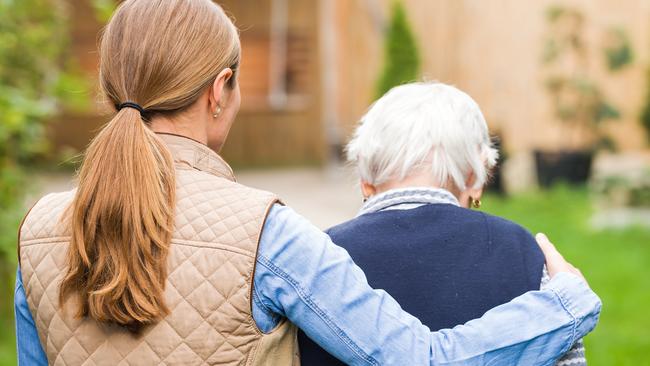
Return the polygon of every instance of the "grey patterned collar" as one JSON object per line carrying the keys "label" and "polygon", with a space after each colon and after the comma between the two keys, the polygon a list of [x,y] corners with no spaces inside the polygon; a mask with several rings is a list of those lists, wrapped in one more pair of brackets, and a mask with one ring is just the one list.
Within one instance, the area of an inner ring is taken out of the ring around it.
{"label": "grey patterned collar", "polygon": [[422,206],[428,204],[449,204],[459,206],[458,200],[448,191],[440,188],[420,187],[403,188],[390,190],[374,196],[365,202],[358,214],[358,216],[365,214],[384,210],[405,209],[410,209]]}

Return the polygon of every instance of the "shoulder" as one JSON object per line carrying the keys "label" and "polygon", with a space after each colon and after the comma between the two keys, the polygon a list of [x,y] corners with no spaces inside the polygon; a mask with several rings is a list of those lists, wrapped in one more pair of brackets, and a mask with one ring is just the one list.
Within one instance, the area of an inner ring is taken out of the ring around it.
{"label": "shoulder", "polygon": [[369,231],[374,232],[378,230],[383,231],[385,230],[390,231],[399,223],[408,224],[408,227],[422,225],[433,226],[444,225],[451,222],[455,226],[471,227],[482,230],[485,220],[481,213],[448,204],[429,204],[415,208],[404,210],[387,210],[371,213],[364,214],[330,228],[326,232],[332,236],[347,235]]}
{"label": "shoulder", "polygon": [[528,274],[526,278],[529,288],[534,289],[538,289],[543,275],[542,273],[545,260],[543,253],[532,234],[527,229],[516,223],[503,218],[485,213],[482,213],[485,219],[487,230],[489,237],[489,245],[500,253],[505,256],[514,256],[519,257],[524,265],[528,270]]}
{"label": "shoulder", "polygon": [[264,227],[264,235],[271,236],[279,234],[285,234],[305,231],[318,232],[322,233],[322,231],[315,227],[311,222],[291,208],[282,204],[281,202],[276,202],[270,207]]}
{"label": "shoulder", "polygon": [[510,220],[501,217],[486,213],[482,212],[477,212],[477,214],[481,215],[484,221],[490,232],[496,235],[501,235],[521,237],[535,241],[535,240],[531,233],[527,229],[520,225]]}
{"label": "shoulder", "polygon": [[399,220],[405,220],[414,225],[423,224],[439,227],[444,227],[455,232],[460,228],[467,233],[485,235],[494,245],[505,246],[520,246],[533,251],[540,251],[534,238],[528,230],[516,223],[506,219],[479,211],[471,210],[451,205],[427,205],[415,209],[400,211],[396,210],[379,212],[362,215],[328,229],[327,233],[334,239],[339,238],[344,239],[350,236],[363,235],[369,233],[374,233],[378,230],[389,230]]}
{"label": "shoulder", "polygon": [[356,217],[347,221],[341,223],[329,228],[325,232],[333,238],[339,236],[344,236],[350,233],[364,232],[370,229],[371,224],[375,222],[378,217],[375,213],[371,213]]}
{"label": "shoulder", "polygon": [[332,244],[330,237],[304,217],[289,207],[276,203],[271,208],[265,222],[260,240],[258,260],[272,262],[276,265],[281,262],[293,268],[293,261],[306,265],[311,260],[317,261],[322,255],[336,253],[344,249]]}
{"label": "shoulder", "polygon": [[542,253],[534,237],[529,230],[518,224],[507,219],[486,213],[480,212],[484,219],[485,223],[492,245],[507,246],[516,248],[523,253],[527,253],[536,257],[542,258]]}
{"label": "shoulder", "polygon": [[65,212],[73,201],[76,190],[70,190],[68,191],[48,194],[39,199],[29,211],[24,218],[19,230],[19,239],[26,240],[37,239],[46,234],[50,236],[63,236],[68,235],[64,225],[59,225]]}
{"label": "shoulder", "polygon": [[201,207],[205,208],[204,213],[224,211],[230,215],[243,211],[254,211],[266,213],[271,205],[280,199],[276,195],[270,192],[257,189],[205,172],[194,170],[179,170],[176,175],[176,181],[177,190],[176,195],[177,205],[180,210]]}
{"label": "shoulder", "polygon": [[50,193],[45,195],[36,201],[31,212],[38,210],[57,208],[64,207],[71,203],[74,198],[76,191],[76,189],[66,191],[62,192]]}

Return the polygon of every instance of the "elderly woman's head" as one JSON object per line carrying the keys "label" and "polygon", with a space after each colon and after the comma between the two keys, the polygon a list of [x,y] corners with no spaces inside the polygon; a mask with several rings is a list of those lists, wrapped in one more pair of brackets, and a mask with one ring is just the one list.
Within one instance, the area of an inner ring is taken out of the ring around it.
{"label": "elderly woman's head", "polygon": [[395,87],[374,103],[363,118],[347,148],[349,161],[356,165],[361,178],[363,194],[367,197],[393,188],[429,186],[447,189],[457,197],[462,205],[467,207],[472,199],[478,200],[498,157],[498,152],[492,145],[485,120],[476,102],[465,93],[451,86],[440,83],[420,82]]}

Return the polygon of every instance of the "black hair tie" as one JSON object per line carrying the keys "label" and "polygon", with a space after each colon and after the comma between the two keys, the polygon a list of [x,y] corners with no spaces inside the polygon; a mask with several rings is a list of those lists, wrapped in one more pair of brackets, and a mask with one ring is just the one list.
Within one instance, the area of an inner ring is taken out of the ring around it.
{"label": "black hair tie", "polygon": [[136,103],[132,102],[125,102],[118,105],[117,104],[117,109],[118,111],[124,108],[132,108],[138,110],[142,117],[145,113],[145,109],[143,107]]}

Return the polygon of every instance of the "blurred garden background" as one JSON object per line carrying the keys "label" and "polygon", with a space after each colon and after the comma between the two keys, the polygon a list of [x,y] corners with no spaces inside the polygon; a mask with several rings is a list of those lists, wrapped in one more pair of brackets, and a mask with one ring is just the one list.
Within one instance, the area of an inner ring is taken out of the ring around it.
{"label": "blurred garden background", "polygon": [[[243,106],[222,154],[234,167],[241,182],[278,193],[290,205],[323,228],[353,217],[361,202],[353,172],[341,161],[342,149],[358,119],[373,100],[395,84],[415,80],[436,80],[451,84],[469,93],[480,105],[503,155],[482,209],[520,223],[533,232],[545,231],[568,259],[581,269],[604,302],[601,323],[585,341],[589,365],[650,365],[650,175],[650,0],[544,0],[534,1],[500,0],[219,0],[241,29],[243,56],[241,78]],[[15,278],[17,229],[25,212],[42,193],[67,189],[74,185],[74,171],[90,138],[108,119],[111,111],[97,94],[97,40],[102,27],[119,0],[0,0],[0,365],[16,364],[13,324],[13,286]]]}

